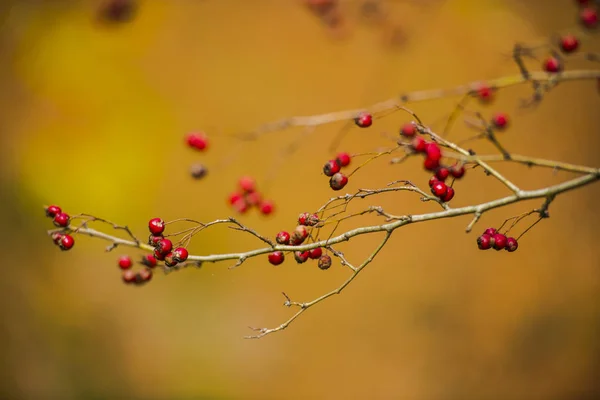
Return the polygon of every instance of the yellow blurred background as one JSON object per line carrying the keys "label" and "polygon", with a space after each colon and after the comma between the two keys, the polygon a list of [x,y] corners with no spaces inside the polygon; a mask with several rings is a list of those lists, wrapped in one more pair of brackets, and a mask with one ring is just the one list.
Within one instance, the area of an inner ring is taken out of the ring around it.
{"label": "yellow blurred background", "polygon": [[[297,128],[268,134],[242,143],[233,136],[279,118],[363,107],[410,90],[440,88],[517,73],[509,55],[514,42],[537,42],[574,25],[577,11],[573,1],[385,1],[385,22],[374,23],[361,17],[361,0],[342,2],[343,24],[332,31],[297,0],[141,0],[131,22],[99,23],[97,16],[101,1],[4,1],[0,7],[0,83],[0,213],[3,266],[1,270],[0,397],[8,399],[184,399],[335,399],[340,398],[451,399],[590,399],[600,395],[600,255],[597,236],[599,184],[562,195],[551,205],[550,216],[522,238],[518,252],[480,252],[474,244],[477,232],[539,205],[539,201],[486,213],[471,235],[462,233],[470,217],[429,222],[399,229],[383,252],[344,293],[308,311],[287,330],[258,340],[244,340],[248,326],[275,327],[293,312],[283,306],[282,290],[298,301],[308,301],[339,285],[349,274],[338,263],[324,273],[313,262],[298,266],[291,259],[276,269],[259,256],[230,271],[226,262],[157,277],[141,289],[123,285],[115,262],[119,254],[140,255],[124,247],[105,254],[105,241],[79,236],[72,251],[60,252],[45,235],[51,224],[43,215],[42,204],[58,204],[72,214],[85,212],[127,225],[144,238],[149,217],[213,220],[231,215],[225,200],[240,175],[252,174],[277,207],[274,218],[263,218],[252,212],[239,219],[267,236],[292,227],[299,212],[316,210],[332,193],[319,169],[331,155],[329,145],[345,123],[323,126],[309,133]],[[599,167],[600,98],[592,82],[572,82],[557,86],[536,109],[517,108],[518,102],[530,94],[529,87],[508,88],[483,112],[506,111],[511,115],[511,128],[500,138],[512,152]],[[423,185],[428,177],[416,160],[392,167],[382,160],[355,174],[346,189],[381,187],[394,179],[410,179]],[[350,128],[340,148],[355,153],[383,147],[409,117],[396,112],[364,130]],[[262,245],[249,235],[218,228],[197,236],[189,247],[194,254],[241,251]],[[473,204],[506,195],[504,187],[474,170],[458,186],[454,206]],[[525,188],[539,188],[568,179],[570,175],[499,164],[498,168]],[[435,204],[420,203],[417,196],[402,193],[364,200],[357,206],[379,205],[396,214],[434,211]],[[445,99],[411,105],[421,118],[438,130],[457,99]],[[352,262],[359,263],[381,239],[371,235],[340,247]],[[183,137],[191,130],[204,130],[211,136],[210,150],[200,155],[185,148]],[[189,179],[188,166],[198,160],[208,165],[210,173],[202,182]],[[458,138],[473,134],[460,120],[451,134]],[[382,222],[374,216],[348,223],[344,228]],[[600,50],[599,41],[591,37],[582,42],[587,51]],[[295,142],[295,153],[282,153]]]}

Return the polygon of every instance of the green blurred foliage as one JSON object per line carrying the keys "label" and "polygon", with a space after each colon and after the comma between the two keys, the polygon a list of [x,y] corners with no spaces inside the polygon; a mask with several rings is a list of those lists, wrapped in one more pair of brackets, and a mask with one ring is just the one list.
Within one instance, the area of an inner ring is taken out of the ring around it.
{"label": "green blurred foliage", "polygon": [[[277,118],[361,107],[406,91],[448,86],[517,72],[508,55],[514,42],[540,41],[552,32],[569,27],[576,8],[557,2],[457,1],[389,2],[387,26],[402,30],[405,39],[395,47],[386,42],[386,30],[361,23],[354,1],[344,2],[344,35],[328,30],[297,1],[145,0],[131,23],[101,24],[96,17],[100,1],[22,1],[6,1],[1,5],[0,190],[4,260],[0,282],[2,301],[0,398],[253,398],[552,399],[593,397],[599,372],[600,258],[596,243],[598,185],[567,194],[552,204],[551,217],[527,235],[516,254],[483,254],[474,248],[475,234],[461,234],[469,219],[435,221],[399,230],[378,259],[345,293],[308,312],[288,330],[259,341],[242,340],[247,325],[274,326],[286,319],[290,311],[280,306],[282,289],[299,301],[311,299],[338,285],[348,274],[338,266],[326,272],[288,262],[278,269],[257,258],[232,271],[223,263],[162,277],[140,289],[123,286],[114,260],[125,248],[106,254],[101,241],[79,237],[73,251],[60,253],[44,234],[51,224],[42,216],[42,204],[57,203],[70,213],[86,212],[128,225],[142,237],[149,217],[213,219],[231,214],[224,200],[240,175],[253,174],[278,207],[274,218],[243,216],[243,221],[266,235],[293,226],[297,213],[317,208],[332,195],[319,171],[342,124],[321,127],[310,133],[297,129],[267,134],[255,141],[241,142],[233,136]],[[487,112],[503,109],[514,115],[512,127],[502,138],[512,152],[598,166],[598,98],[589,81],[559,85],[536,110],[517,109],[518,100],[530,94],[527,87],[507,89]],[[390,143],[381,133],[393,134],[408,117],[397,113],[379,120],[368,130],[351,129],[341,145],[350,152],[370,151]],[[348,188],[373,187],[397,179],[426,180],[417,162],[393,166],[377,161],[355,175]],[[250,249],[257,241],[236,232],[219,229],[195,237],[190,250],[202,254]],[[459,183],[456,206],[483,201],[505,194],[500,185],[476,175]],[[500,167],[520,185],[531,189],[563,180],[568,175],[531,171],[515,166]],[[414,105],[414,110],[436,129],[452,109],[454,98]],[[401,212],[424,212],[432,207],[408,195],[383,197],[370,203]],[[201,128],[211,135],[211,150],[200,156],[183,147],[184,134]],[[537,205],[532,203],[487,213],[478,227],[497,225],[507,218]],[[352,261],[367,255],[380,238],[362,236],[344,250]],[[211,169],[208,178],[199,182],[189,181],[188,165],[199,158]],[[364,218],[345,225],[375,223],[378,218]],[[457,124],[454,135],[470,135],[464,125]],[[283,152],[293,143],[296,152]]]}

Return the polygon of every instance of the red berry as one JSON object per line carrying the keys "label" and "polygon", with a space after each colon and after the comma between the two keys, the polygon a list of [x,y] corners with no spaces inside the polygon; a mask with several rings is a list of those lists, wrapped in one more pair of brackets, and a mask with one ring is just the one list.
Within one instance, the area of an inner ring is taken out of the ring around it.
{"label": "red berry", "polygon": [[156,247],[157,246],[159,241],[163,239],[165,237],[162,235],[156,235],[150,234],[148,241],[148,244],[154,247]]}
{"label": "red berry", "polygon": [[58,214],[62,212],[61,208],[55,205],[53,205],[46,207],[46,211],[45,209],[46,215],[48,217],[53,218]]}
{"label": "red berry", "polygon": [[456,164],[450,167],[450,173],[454,178],[459,179],[463,177],[465,173],[465,169],[464,165],[460,164]]}
{"label": "red berry", "polygon": [[440,199],[444,202],[449,202],[453,198],[455,194],[455,190],[451,187],[449,186],[448,185],[446,194]]}
{"label": "red berry", "polygon": [[322,255],[322,248],[318,247],[320,248],[311,249],[309,252],[309,258],[312,259],[319,259]]}
{"label": "red berry", "polygon": [[157,264],[157,259],[152,255],[148,255],[150,254],[143,256],[141,263],[146,266],[152,268],[154,268]]}
{"label": "red berry", "polygon": [[247,212],[249,208],[249,204],[242,198],[234,203],[233,206],[233,207],[238,213],[243,214]]}
{"label": "red berry", "polygon": [[243,200],[244,196],[241,193],[235,192],[231,194],[230,194],[228,198],[228,201],[231,206],[240,200]]}
{"label": "red berry", "polygon": [[486,103],[490,102],[492,100],[493,96],[493,91],[490,87],[486,85],[482,85],[477,91],[477,96],[481,102]]}
{"label": "red berry", "polygon": [[425,152],[427,148],[428,144],[426,140],[419,136],[415,136],[417,137],[414,137],[411,143],[411,146],[415,152]]}
{"label": "red berry", "polygon": [[61,249],[65,251],[71,249],[74,245],[74,240],[72,236],[67,234],[63,234],[58,241],[58,244]]}
{"label": "red berry", "polygon": [[278,244],[287,245],[289,244],[290,240],[290,234],[286,231],[280,231],[276,236],[276,241]]}
{"label": "red berry", "polygon": [[284,253],[281,251],[276,251],[269,254],[268,257],[269,262],[273,265],[279,265],[284,262]]}
{"label": "red berry", "polygon": [[302,225],[298,225],[292,233],[291,235],[290,244],[295,246],[298,245],[302,244],[304,241],[308,236],[308,231],[306,227]]}
{"label": "red berry", "polygon": [[509,251],[507,252],[512,252],[516,251],[518,247],[518,243],[516,239],[512,237],[508,237],[510,238],[507,238],[505,250]]}
{"label": "red berry", "polygon": [[329,184],[332,189],[336,191],[344,188],[348,182],[348,178],[344,174],[338,172],[338,173],[334,174],[330,179]]}
{"label": "red berry", "polygon": [[266,200],[261,203],[260,204],[260,210],[263,215],[270,215],[274,210],[274,204],[273,202],[269,200]]}
{"label": "red berry", "polygon": [[338,153],[336,157],[336,162],[342,167],[348,166],[349,165],[351,161],[351,157],[349,153],[345,152],[340,152],[342,153]]}
{"label": "red berry", "polygon": [[416,126],[412,123],[408,123],[404,124],[400,131],[400,135],[401,135],[405,137],[414,137],[417,132]]}
{"label": "red berry", "polygon": [[559,60],[555,57],[548,57],[545,61],[543,67],[545,71],[551,73],[555,73],[559,72],[562,68],[562,66]]}
{"label": "red berry", "polygon": [[300,264],[304,263],[305,262],[309,259],[309,251],[305,251],[301,252],[302,251],[298,251],[294,252],[294,257],[297,263]]}
{"label": "red berry", "polygon": [[167,254],[162,254],[164,253],[159,252],[157,248],[155,248],[153,252],[153,255],[156,260],[160,261],[164,261]]}
{"label": "red berry", "polygon": [[121,23],[130,21],[134,17],[137,7],[136,2],[131,0],[110,0],[105,3],[100,10],[100,16],[105,22],[116,23]]}
{"label": "red berry", "polygon": [[503,113],[496,113],[492,118],[492,124],[498,129],[503,129],[507,126],[508,122],[508,118],[507,114]]}
{"label": "red berry", "polygon": [[135,282],[136,278],[136,274],[133,270],[129,269],[130,270],[124,270],[122,273],[122,278],[123,282],[127,283],[127,284]]}
{"label": "red berry", "polygon": [[356,125],[362,128],[366,128],[371,126],[372,124],[372,115],[368,113],[363,113],[354,119]]}
{"label": "red berry", "polygon": [[438,169],[440,165],[439,160],[432,159],[428,157],[424,159],[424,168],[429,171],[434,171]]}
{"label": "red berry", "polygon": [[252,192],[256,191],[256,184],[255,179],[249,176],[245,176],[241,178],[240,178],[238,182],[239,187],[246,193]]}
{"label": "red berry", "polygon": [[173,267],[177,265],[178,263],[178,262],[175,258],[173,252],[170,252],[164,256],[164,261],[166,266],[169,267]]}
{"label": "red berry", "polygon": [[486,250],[491,248],[492,246],[492,238],[489,234],[484,234],[480,236],[477,239],[478,248],[482,250]]}
{"label": "red berry", "polygon": [[190,175],[195,179],[200,179],[204,178],[207,174],[208,170],[205,165],[198,163],[194,163],[190,168]]}
{"label": "red berry", "polygon": [[441,167],[437,169],[435,175],[438,179],[438,180],[442,181],[442,182],[446,180],[450,174],[450,172],[448,168],[444,167]]}
{"label": "red berry", "polygon": [[442,155],[441,150],[437,143],[432,142],[428,144],[426,149],[427,157],[428,158],[433,160],[438,161],[442,158]]}
{"label": "red berry", "polygon": [[306,221],[306,225],[312,227],[312,226],[316,226],[320,221],[319,216],[316,214],[310,214],[307,219]]}
{"label": "red berry", "polygon": [[127,269],[131,268],[132,264],[132,260],[131,259],[129,256],[121,256],[118,261],[118,264],[120,268],[124,270]]}
{"label": "red berry", "polygon": [[165,238],[158,240],[156,247],[156,251],[157,251],[161,254],[165,255],[172,251],[172,244],[171,240]]}
{"label": "red berry", "polygon": [[494,228],[490,228],[492,227],[488,228],[484,231],[484,234],[486,234],[492,237],[497,233],[497,230]]}
{"label": "red berry", "polygon": [[429,187],[431,188],[435,183],[439,181],[437,177],[435,175],[433,176],[429,179]]}
{"label": "red berry", "polygon": [[246,194],[244,199],[249,206],[255,206],[259,205],[262,201],[262,197],[260,193],[255,191],[254,192],[250,192]]}
{"label": "red berry", "polygon": [[448,188],[446,184],[440,181],[438,181],[431,187],[431,191],[436,197],[441,198],[445,196],[447,192]]}
{"label": "red berry", "polygon": [[70,221],[70,217],[67,213],[59,212],[54,216],[53,221],[54,225],[58,227],[66,227],[68,226]]}
{"label": "red berry", "polygon": [[160,218],[154,218],[150,220],[148,224],[150,232],[154,235],[160,235],[164,232],[165,228],[165,222]]}
{"label": "red berry", "polygon": [[298,218],[298,224],[301,225],[307,225],[307,221],[310,215],[308,212],[303,212],[305,213],[301,213]]}
{"label": "red berry", "polygon": [[504,234],[497,233],[493,236],[494,242],[493,247],[497,250],[501,250],[505,248],[507,244],[507,238]]}
{"label": "red berry", "polygon": [[337,163],[336,160],[330,160],[323,166],[323,171],[325,175],[330,177],[339,172],[341,168],[340,164]]}
{"label": "red berry", "polygon": [[564,36],[560,39],[560,46],[563,52],[568,53],[570,53],[574,51],[578,48],[579,44],[578,39],[573,35],[569,34]]}
{"label": "red berry", "polygon": [[598,22],[598,14],[596,9],[589,7],[585,7],[587,8],[582,9],[580,13],[580,19],[584,26],[588,28],[594,28],[597,26]]}
{"label": "red berry", "polygon": [[177,262],[183,262],[187,260],[189,255],[189,254],[187,249],[183,247],[179,247],[172,251],[173,260]]}
{"label": "red berry", "polygon": [[144,268],[137,273],[137,277],[135,278],[139,278],[139,283],[143,283],[147,282],[151,280],[153,273],[151,272],[153,271],[148,268]]}
{"label": "red berry", "polygon": [[201,132],[198,133],[193,133],[188,135],[186,140],[187,140],[188,147],[189,146],[196,149],[201,151],[206,149],[208,145],[208,138],[205,133]]}
{"label": "red berry", "polygon": [[63,235],[64,234],[57,232],[53,232],[55,233],[52,233],[51,237],[54,243],[54,244],[59,245],[59,242]]}
{"label": "red berry", "polygon": [[330,256],[326,254],[320,257],[318,261],[318,267],[322,270],[326,270],[331,267],[332,261],[332,260]]}

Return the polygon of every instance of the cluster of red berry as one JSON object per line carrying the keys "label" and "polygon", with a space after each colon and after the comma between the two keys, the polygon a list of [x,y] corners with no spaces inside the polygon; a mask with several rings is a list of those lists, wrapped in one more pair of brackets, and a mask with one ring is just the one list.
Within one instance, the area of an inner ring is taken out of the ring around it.
{"label": "cluster of red berry", "polygon": [[518,246],[518,243],[516,239],[512,237],[506,237],[506,235],[500,233],[494,228],[487,228],[482,235],[477,238],[477,242],[479,249],[484,250],[488,249],[493,248],[498,251],[503,249],[509,252],[513,252],[517,250]]}
{"label": "cluster of red berry", "polygon": [[[566,54],[575,52],[579,47],[579,40],[575,35],[567,34],[559,38],[558,45],[561,51]],[[595,28],[598,23],[598,18],[597,9],[591,8],[583,8],[580,15],[580,18],[583,25],[588,28]],[[563,70],[563,64],[557,53],[545,59],[542,66],[545,71],[549,73],[557,73]]]}
{"label": "cluster of red berry", "polygon": [[251,177],[245,176],[239,179],[238,184],[240,190],[230,194],[228,200],[229,203],[238,213],[243,214],[247,212],[251,207],[257,207],[263,215],[269,215],[273,213],[275,207],[273,201],[263,199],[261,194],[257,189],[256,181]]}
{"label": "cluster of red berry", "polygon": [[157,260],[155,256],[151,255],[145,255],[139,263],[146,267],[136,272],[132,270],[133,262],[130,256],[124,255],[118,258],[118,265],[122,271],[122,279],[125,283],[130,284],[141,285],[151,280],[153,275],[152,270],[157,264]]}
{"label": "cluster of red berry", "polygon": [[[306,212],[301,214],[298,219],[298,225],[292,233],[285,231],[280,231],[276,236],[276,243],[283,245],[288,245],[297,246],[302,244],[309,236],[308,227],[315,227],[320,221],[318,215]],[[331,265],[332,261],[330,255],[324,254],[321,247],[309,250],[294,252],[294,257],[297,263],[301,264],[305,262],[309,259],[314,259],[318,260],[318,267],[323,270],[328,269]],[[279,265],[283,263],[285,259],[285,254],[281,251],[274,251],[268,255],[269,262],[273,265]]]}
{"label": "cluster of red berry", "polygon": [[[52,205],[45,208],[46,216],[53,219],[53,224],[60,228],[68,228],[70,221],[70,216],[66,213],[62,212],[62,209],[58,206]],[[71,235],[64,233],[58,232],[54,232],[51,236],[54,243],[59,246],[60,249],[65,251],[71,249],[74,245],[74,239]]]}
{"label": "cluster of red berry", "polygon": [[149,225],[150,234],[148,242],[150,245],[154,247],[153,257],[159,261],[163,261],[167,267],[175,267],[178,263],[186,261],[189,255],[187,249],[180,247],[173,249],[173,244],[171,240],[164,237],[165,223],[161,218],[154,218],[149,221],[148,227]]}
{"label": "cluster of red berry", "polygon": [[351,161],[351,157],[349,153],[343,152],[337,154],[336,158],[328,161],[323,167],[323,171],[326,176],[330,177],[329,185],[332,189],[336,191],[340,190],[344,188],[348,182],[348,177],[344,174],[340,172],[342,167],[345,167],[349,165]]}

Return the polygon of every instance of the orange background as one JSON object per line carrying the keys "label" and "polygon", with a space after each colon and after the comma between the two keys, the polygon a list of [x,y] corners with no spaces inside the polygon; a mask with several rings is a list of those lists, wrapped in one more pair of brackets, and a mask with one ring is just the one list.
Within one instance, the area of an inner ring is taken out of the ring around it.
{"label": "orange background", "polygon": [[[56,203],[72,214],[86,212],[127,225],[144,238],[149,217],[190,218],[207,221],[231,215],[225,199],[239,176],[251,173],[278,207],[274,218],[261,218],[254,211],[239,219],[267,236],[292,227],[299,212],[315,210],[332,194],[319,168],[331,155],[328,146],[345,123],[322,126],[307,135],[301,128],[271,133],[246,143],[232,136],[285,116],[305,115],[362,107],[410,90],[440,88],[517,73],[509,55],[514,42],[537,43],[557,31],[573,27],[577,12],[573,2],[466,1],[389,1],[385,23],[367,23],[360,16],[360,1],[342,2],[343,27],[331,32],[299,2],[278,0],[145,0],[130,23],[106,25],[95,20],[100,1],[4,1],[1,6],[0,177],[3,265],[1,270],[0,391],[1,398],[240,398],[562,399],[594,397],[600,372],[600,253],[597,246],[599,185],[592,185],[556,198],[548,218],[523,237],[518,252],[480,252],[474,244],[478,231],[540,205],[532,202],[486,213],[471,235],[463,233],[470,216],[400,228],[373,264],[342,294],[311,309],[285,331],[257,341],[243,340],[248,325],[275,327],[293,311],[281,306],[283,290],[298,301],[308,301],[339,285],[349,274],[337,263],[325,273],[311,263],[298,266],[291,259],[275,269],[261,256],[232,271],[226,262],[157,277],[143,289],[122,285],[115,262],[118,254],[140,255],[126,248],[104,253],[105,241],[79,236],[72,251],[60,252],[45,235],[51,224],[43,215],[42,205]],[[592,82],[569,82],[554,89],[536,109],[520,109],[516,104],[531,93],[527,86],[503,90],[496,102],[481,112],[507,111],[512,125],[500,138],[510,151],[598,167],[600,98]],[[423,186],[428,178],[416,160],[390,167],[383,159],[354,174],[346,190],[381,187],[395,179],[409,179]],[[385,146],[409,116],[398,113],[377,120],[370,129],[350,128],[340,148],[357,154]],[[241,251],[262,245],[251,236],[217,227],[196,237],[189,248],[195,255]],[[506,195],[504,187],[476,170],[457,183],[453,206],[474,204]],[[524,188],[540,188],[569,178],[570,174],[499,164],[498,169]],[[355,211],[377,204],[396,214],[436,211],[435,203],[420,203],[417,195],[402,193],[361,201]],[[421,118],[438,130],[457,99],[443,99],[410,106]],[[340,247],[352,263],[360,264],[381,238],[369,234]],[[199,155],[184,147],[183,136],[191,130],[205,130],[211,137],[210,151]],[[188,167],[199,159],[211,169],[204,181],[190,181]],[[451,136],[459,139],[474,133],[459,120]],[[365,217],[348,222],[344,228],[381,222],[381,218]],[[598,50],[598,40],[591,37],[582,42],[587,51]],[[293,154],[283,153],[291,143],[297,143]],[[595,67],[574,61],[567,67]],[[402,39],[391,43],[395,31]]]}

